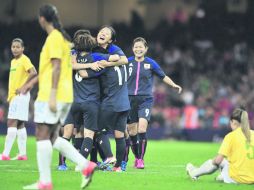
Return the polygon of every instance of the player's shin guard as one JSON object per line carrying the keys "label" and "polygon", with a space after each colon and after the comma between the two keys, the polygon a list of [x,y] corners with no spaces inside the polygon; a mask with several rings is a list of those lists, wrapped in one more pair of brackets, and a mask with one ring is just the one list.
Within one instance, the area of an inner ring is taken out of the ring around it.
{"label": "player's shin guard", "polygon": [[78,137],[80,138],[75,138],[74,143],[74,147],[79,151],[80,151],[84,138],[82,137],[83,138]]}
{"label": "player's shin guard", "polygon": [[80,151],[81,154],[86,158],[88,157],[92,149],[93,145],[93,139],[89,138],[90,137],[85,137],[82,144]]}
{"label": "player's shin guard", "polygon": [[134,135],[136,136],[130,136],[130,140],[131,146],[132,151],[135,156],[135,158],[138,158],[139,156],[139,146],[138,135]]}
{"label": "player's shin guard", "polygon": [[144,156],[146,151],[147,143],[147,137],[146,133],[139,133],[139,159],[140,159],[144,160]]}
{"label": "player's shin guard", "polygon": [[[66,157],[64,156],[60,153],[59,154],[59,165],[58,163],[59,167],[61,165],[66,165],[65,160],[66,162]],[[68,141],[70,141],[70,139],[63,137],[62,138]]]}
{"label": "player's shin guard", "polygon": [[107,159],[108,158],[113,156],[113,154],[110,146],[110,142],[109,139],[107,135],[102,133],[98,133],[100,134],[97,134],[97,140],[96,138],[99,147],[101,148],[103,152]]}
{"label": "player's shin guard", "polygon": [[126,146],[125,147],[125,152],[123,161],[128,162],[128,158],[130,145],[131,145],[130,140],[128,137],[127,139],[125,139]]}
{"label": "player's shin guard", "polygon": [[97,163],[98,162],[97,157],[97,151],[98,153],[97,148],[97,144],[94,138],[93,142],[92,151],[91,149],[90,156],[90,161],[91,161],[95,163]]}
{"label": "player's shin guard", "polygon": [[124,157],[126,142],[125,144],[125,139],[124,137],[122,138],[117,138],[115,139],[116,145],[116,157],[117,161],[114,167],[120,167],[121,165],[121,163]]}
{"label": "player's shin guard", "polygon": [[210,174],[214,172],[218,169],[218,166],[214,165],[211,159],[206,161],[201,165],[201,166],[190,171],[190,175],[193,177],[198,177],[203,175]]}

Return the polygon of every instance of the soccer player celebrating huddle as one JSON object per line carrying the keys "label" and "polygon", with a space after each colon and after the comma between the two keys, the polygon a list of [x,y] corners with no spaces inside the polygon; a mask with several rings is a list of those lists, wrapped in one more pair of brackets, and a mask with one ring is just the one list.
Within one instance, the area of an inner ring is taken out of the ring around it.
{"label": "soccer player celebrating huddle", "polygon": [[58,130],[57,125],[60,121],[62,125],[70,109],[73,97],[72,70],[70,60],[70,38],[66,32],[65,32],[60,23],[56,7],[51,5],[45,5],[39,8],[39,22],[42,28],[46,31],[48,35],[40,55],[39,74],[39,89],[37,99],[35,103],[35,115],[34,120],[37,125],[36,127],[37,151],[37,162],[40,176],[39,177],[39,182],[28,186],[23,187],[23,189],[36,189],[49,190],[53,189],[50,168],[52,156],[52,148],[56,149],[80,167],[82,172],[82,179],[81,188],[85,188],[89,183],[95,168],[96,164],[88,161],[66,140],[58,136]]}
{"label": "soccer player celebrating huddle", "polygon": [[217,169],[221,169],[221,173],[217,176],[216,180],[221,181],[225,183],[232,183],[249,184],[253,184],[254,182],[254,131],[250,130],[248,114],[245,110],[237,108],[233,112],[230,119],[230,125],[232,132],[228,133],[225,137],[218,152],[218,155],[212,160],[208,160],[199,167],[195,167],[192,163],[187,164],[186,169],[187,173],[192,179],[197,180],[200,176],[214,173]]}
{"label": "soccer player celebrating huddle", "polygon": [[24,122],[28,120],[29,106],[30,96],[30,92],[29,92],[32,87],[29,82],[37,75],[37,73],[29,58],[23,54],[24,50],[24,45],[23,40],[19,38],[14,38],[11,45],[11,50],[14,57],[11,62],[10,72],[9,77],[9,85],[8,96],[9,108],[7,126],[8,126],[4,150],[0,156],[0,160],[10,160],[9,155],[14,142],[17,135],[18,149],[19,147],[19,153],[13,160],[17,159],[18,160],[27,160],[26,149],[27,134]]}
{"label": "soccer player celebrating huddle", "polygon": [[[150,122],[151,110],[153,103],[152,86],[153,88],[153,78],[155,74],[165,83],[171,87],[177,89],[179,94],[182,90],[181,87],[173,82],[161,69],[157,62],[150,58],[145,56],[147,52],[148,48],[147,41],[143,38],[139,37],[134,39],[132,48],[134,55],[127,60],[129,61],[128,68],[128,91],[131,108],[129,115],[128,126],[127,126],[130,137],[132,150],[135,156],[135,162],[134,166],[139,169],[144,169],[144,158],[146,150],[147,142],[147,138],[146,133],[149,120]],[[125,170],[127,162],[128,154],[122,163],[122,169]],[[127,150],[127,155],[128,153],[128,147]]]}

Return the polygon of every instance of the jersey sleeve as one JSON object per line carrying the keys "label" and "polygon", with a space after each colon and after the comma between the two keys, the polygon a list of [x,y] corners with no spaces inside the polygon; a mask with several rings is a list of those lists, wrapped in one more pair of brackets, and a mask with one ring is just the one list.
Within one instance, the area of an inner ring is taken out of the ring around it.
{"label": "jersey sleeve", "polygon": [[158,77],[162,79],[166,76],[164,72],[156,61],[152,60],[150,60],[152,67],[153,74],[154,72]]}
{"label": "jersey sleeve", "polygon": [[230,135],[226,135],[222,143],[218,152],[218,154],[220,154],[226,157],[228,157],[230,155],[231,149],[231,140]]}
{"label": "jersey sleeve", "polygon": [[54,58],[61,59],[63,54],[63,48],[62,39],[60,35],[54,35],[52,36],[48,39],[49,41],[48,47],[49,58],[52,59]]}
{"label": "jersey sleeve", "polygon": [[104,60],[108,61],[110,56],[109,54],[95,53],[93,53],[92,56],[94,60],[95,61],[99,61]]}
{"label": "jersey sleeve", "polygon": [[112,45],[109,49],[109,54],[114,55],[112,54],[116,54],[120,56],[125,56],[125,55],[121,48],[115,45]]}
{"label": "jersey sleeve", "polygon": [[29,58],[25,58],[23,62],[23,66],[24,66],[26,72],[30,69],[34,67],[33,64],[32,64],[30,59]]}

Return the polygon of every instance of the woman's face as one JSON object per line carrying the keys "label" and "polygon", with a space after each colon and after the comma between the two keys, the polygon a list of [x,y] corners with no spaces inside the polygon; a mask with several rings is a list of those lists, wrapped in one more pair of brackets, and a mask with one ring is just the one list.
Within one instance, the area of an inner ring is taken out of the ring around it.
{"label": "woman's face", "polygon": [[134,45],[133,46],[133,52],[135,56],[136,57],[140,58],[145,56],[146,53],[148,48],[145,46],[143,42],[139,41],[137,43],[136,41]]}
{"label": "woman's face", "polygon": [[22,53],[23,55],[24,48],[21,44],[20,42],[14,41],[11,46],[11,50],[14,57],[19,57]]}
{"label": "woman's face", "polygon": [[102,28],[99,32],[97,36],[97,42],[99,45],[103,45],[108,44],[112,42],[112,33],[110,29],[106,27],[104,28]]}

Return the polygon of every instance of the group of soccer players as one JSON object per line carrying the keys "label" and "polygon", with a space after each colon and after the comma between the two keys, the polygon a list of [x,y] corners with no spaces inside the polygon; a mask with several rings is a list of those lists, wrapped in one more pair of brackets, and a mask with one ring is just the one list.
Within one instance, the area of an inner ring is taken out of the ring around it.
{"label": "group of soccer players", "polygon": [[[83,175],[81,188],[85,188],[89,183],[97,165],[93,162],[87,160],[88,156],[96,145],[105,159],[102,164],[104,168],[108,169],[109,164],[113,164],[112,171],[120,172],[126,169],[126,159],[129,145],[129,134],[130,132],[131,144],[136,158],[135,167],[144,169],[144,156],[147,142],[146,130],[150,117],[153,100],[152,96],[153,74],[158,75],[166,83],[181,92],[181,87],[175,84],[170,78],[166,76],[155,61],[144,56],[148,49],[146,41],[142,38],[135,39],[133,43],[133,50],[134,56],[128,60],[122,50],[114,44],[116,40],[116,32],[111,26],[102,27],[95,39],[88,30],[80,30],[76,32],[72,40],[62,27],[56,7],[52,5],[43,5],[39,11],[39,23],[48,35],[41,51],[38,75],[29,58],[23,54],[24,44],[22,40],[17,38],[12,41],[11,49],[14,57],[11,63],[8,102],[9,100],[8,127],[4,150],[0,156],[0,160],[10,160],[9,155],[16,136],[18,140],[19,150],[18,156],[12,159],[27,160],[26,149],[26,143],[27,137],[23,122],[28,120],[28,112],[30,96],[29,91],[37,82],[39,87],[37,98],[34,105],[34,121],[36,125],[36,133],[37,159],[39,174],[39,182],[23,187],[25,189],[53,189],[50,167],[53,148],[60,152],[62,160],[66,157],[76,164]],[[73,128],[82,126],[83,139],[79,143],[78,151],[69,142],[73,132]],[[108,131],[113,131],[116,143],[116,158],[113,156],[107,134]],[[64,127],[63,137],[58,137],[59,123]],[[127,119],[130,124],[127,128]],[[71,40],[73,47],[71,51]]]}
{"label": "group of soccer players", "polygon": [[[154,74],[158,76],[162,81],[180,93],[183,89],[171,80],[154,60],[146,56],[148,45],[145,39],[141,37],[134,39],[132,44],[133,56],[128,59],[120,48],[114,44],[116,40],[116,32],[111,26],[103,26],[95,39],[88,30],[78,30],[74,35],[73,39],[65,32],[61,25],[56,7],[52,5],[43,5],[39,11],[39,22],[42,28],[48,35],[41,52],[38,77],[36,71],[28,57],[23,54],[24,44],[21,39],[15,38],[12,42],[11,48],[14,58],[11,62],[8,99],[9,103],[8,126],[4,150],[0,157],[0,160],[10,160],[9,154],[17,135],[19,152],[14,159],[21,160],[27,160],[26,149],[27,134],[23,122],[28,120],[28,112],[30,96],[29,90],[38,82],[39,88],[38,94],[34,107],[34,120],[36,124],[37,154],[37,159],[39,174],[39,182],[24,187],[24,189],[53,189],[50,168],[53,148],[60,152],[59,170],[66,170],[65,158],[69,159],[76,164],[82,175],[81,188],[85,188],[89,183],[97,164],[96,147],[102,157],[103,161],[99,168],[118,172],[125,171],[128,160],[129,147],[131,147],[135,157],[134,167],[142,170],[145,166],[144,161],[147,144],[147,138],[146,133],[151,114],[151,110],[153,103],[153,96],[152,91]],[[187,170],[192,179],[201,175],[215,170],[217,166],[223,163],[223,157],[217,157],[213,162],[209,161],[199,170],[189,163]],[[241,118],[248,112],[241,110],[232,116],[232,121],[239,122],[237,127],[246,126],[242,136],[247,138],[250,148],[252,148],[252,136],[247,125],[240,125],[245,120]],[[114,134],[116,145],[116,153],[114,158],[107,134],[110,130]],[[80,135],[76,138],[74,147],[69,142],[73,134],[75,127]],[[63,129],[63,136],[59,138],[59,122]],[[230,157],[225,152],[225,148],[221,148],[221,154]],[[86,160],[91,153],[91,161]],[[253,160],[253,155],[248,156]],[[73,46],[71,50],[71,40]]]}

